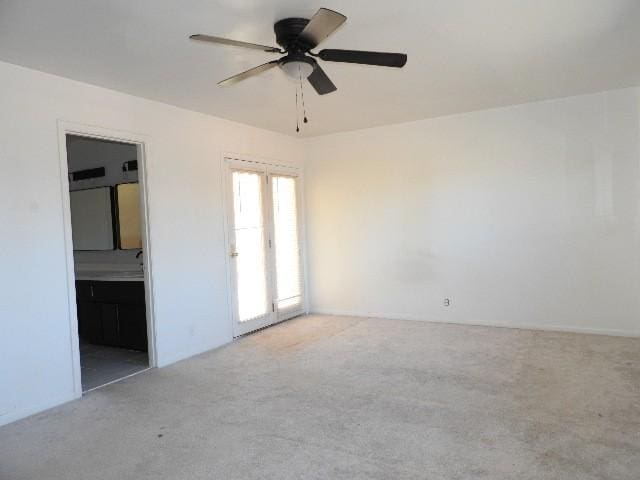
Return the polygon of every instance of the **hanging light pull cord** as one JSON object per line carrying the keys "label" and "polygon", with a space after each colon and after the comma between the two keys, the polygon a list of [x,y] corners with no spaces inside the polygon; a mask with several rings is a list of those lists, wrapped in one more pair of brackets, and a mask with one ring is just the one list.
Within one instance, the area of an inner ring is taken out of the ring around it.
{"label": "hanging light pull cord", "polygon": [[306,109],[304,100],[303,83],[300,67],[299,67],[300,87],[301,97],[303,112],[303,122],[308,124],[308,120],[306,114]]}
{"label": "hanging light pull cord", "polygon": [[298,117],[299,119],[298,111],[298,96],[297,85],[296,87],[296,94],[295,92],[296,98],[296,131],[298,134],[299,130],[300,132],[299,127]]}

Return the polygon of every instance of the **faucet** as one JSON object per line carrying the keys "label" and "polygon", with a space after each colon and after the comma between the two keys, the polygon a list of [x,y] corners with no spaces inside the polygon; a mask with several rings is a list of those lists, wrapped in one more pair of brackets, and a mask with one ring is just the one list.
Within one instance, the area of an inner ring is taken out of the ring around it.
{"label": "faucet", "polygon": [[[136,254],[135,258],[139,260],[143,253],[143,250],[141,250]],[[141,259],[139,264],[144,271],[144,263],[143,259]]]}

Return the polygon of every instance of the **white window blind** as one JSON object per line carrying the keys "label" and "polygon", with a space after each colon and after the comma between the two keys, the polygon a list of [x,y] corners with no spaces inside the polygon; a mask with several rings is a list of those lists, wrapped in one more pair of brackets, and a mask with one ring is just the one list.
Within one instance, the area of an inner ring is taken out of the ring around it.
{"label": "white window blind", "polygon": [[298,226],[297,197],[297,181],[295,177],[278,175],[272,177],[272,192],[273,204],[276,276],[277,305],[279,311],[297,309],[302,306],[302,285],[301,266],[300,243]]}

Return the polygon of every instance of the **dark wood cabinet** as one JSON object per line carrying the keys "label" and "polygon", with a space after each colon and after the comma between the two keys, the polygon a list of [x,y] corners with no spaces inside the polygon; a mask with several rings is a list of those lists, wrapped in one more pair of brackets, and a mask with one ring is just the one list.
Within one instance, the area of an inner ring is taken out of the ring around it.
{"label": "dark wood cabinet", "polygon": [[143,351],[147,351],[147,334],[144,283],[137,281],[83,281],[76,281],[76,289],[79,336],[89,342],[93,343]]}
{"label": "dark wood cabinet", "polygon": [[80,337],[89,341],[92,343],[97,343],[95,337],[95,332],[101,329],[101,311],[100,304],[95,303],[78,299],[77,304],[77,310],[79,333]]}
{"label": "dark wood cabinet", "polygon": [[137,350],[147,351],[147,336],[146,321],[140,323],[140,318],[145,319],[145,305],[136,305],[122,304],[118,306],[118,320],[119,336],[125,340],[129,348]]}
{"label": "dark wood cabinet", "polygon": [[102,339],[100,343],[113,346],[119,346],[127,348],[125,339],[120,337],[119,332],[119,323],[118,316],[119,304],[103,303],[100,304],[101,320],[100,330],[98,330],[95,339],[99,341]]}

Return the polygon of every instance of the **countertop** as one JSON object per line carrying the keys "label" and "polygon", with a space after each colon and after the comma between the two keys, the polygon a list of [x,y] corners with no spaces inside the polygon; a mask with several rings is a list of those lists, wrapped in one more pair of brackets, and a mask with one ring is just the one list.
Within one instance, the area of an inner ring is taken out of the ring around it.
{"label": "countertop", "polygon": [[144,275],[142,271],[85,271],[82,270],[76,271],[75,276],[76,280],[95,281],[144,281]]}

